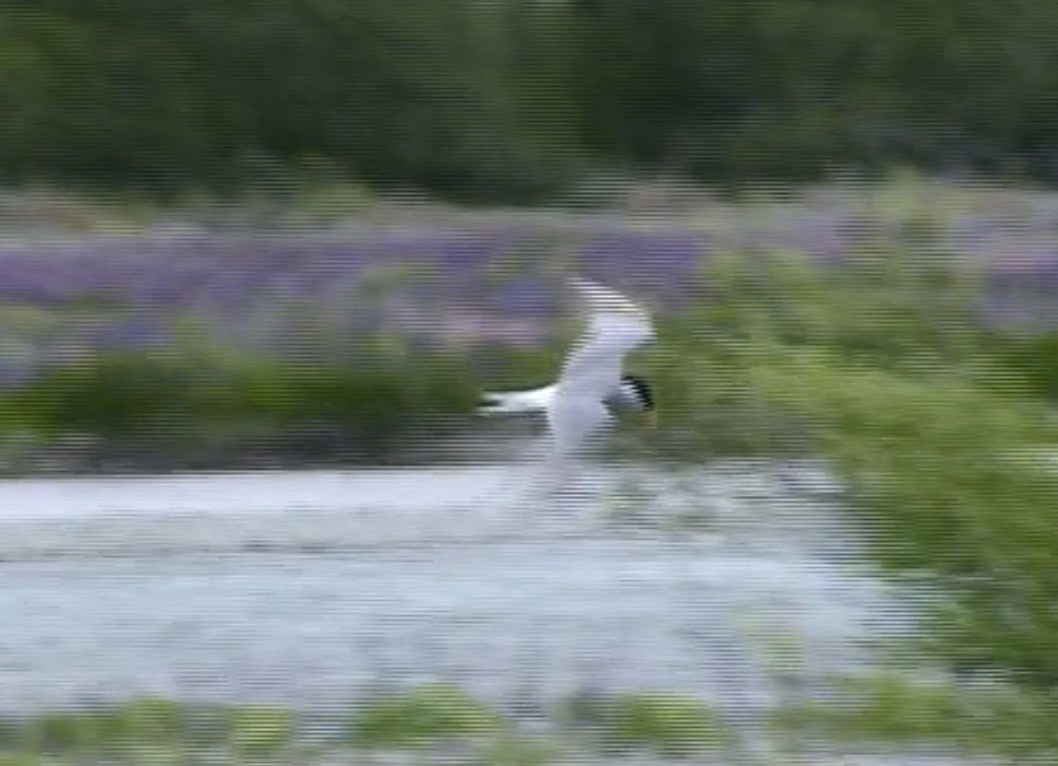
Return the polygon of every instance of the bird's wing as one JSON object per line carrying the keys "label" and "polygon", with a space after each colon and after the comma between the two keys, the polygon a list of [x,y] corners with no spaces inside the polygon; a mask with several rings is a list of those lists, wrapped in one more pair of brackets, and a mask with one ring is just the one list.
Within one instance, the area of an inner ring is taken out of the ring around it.
{"label": "bird's wing", "polygon": [[616,291],[586,280],[574,280],[573,285],[584,298],[590,315],[586,331],[565,362],[558,383],[561,395],[580,395],[602,400],[619,385],[624,355],[654,337],[654,328],[647,313]]}

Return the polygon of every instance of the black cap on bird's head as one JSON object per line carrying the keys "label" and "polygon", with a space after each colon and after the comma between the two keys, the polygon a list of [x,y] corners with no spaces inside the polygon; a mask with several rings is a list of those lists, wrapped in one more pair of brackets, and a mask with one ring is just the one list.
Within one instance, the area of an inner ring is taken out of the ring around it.
{"label": "black cap on bird's head", "polygon": [[655,402],[652,388],[646,380],[638,376],[632,375],[623,375],[621,381],[621,386],[634,400],[638,409],[645,412],[649,412],[655,410]]}

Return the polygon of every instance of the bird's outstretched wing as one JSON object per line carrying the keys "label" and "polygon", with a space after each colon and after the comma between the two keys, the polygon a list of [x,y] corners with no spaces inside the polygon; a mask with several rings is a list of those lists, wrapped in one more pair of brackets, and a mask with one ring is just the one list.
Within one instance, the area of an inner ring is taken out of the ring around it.
{"label": "bird's outstretched wing", "polygon": [[655,334],[651,320],[645,311],[616,291],[590,281],[577,279],[570,282],[584,300],[589,317],[586,331],[565,361],[558,383],[558,395],[563,396],[589,396],[601,401],[619,385],[624,356],[638,346],[654,338]]}
{"label": "bird's outstretched wing", "polygon": [[585,301],[588,317],[587,329],[566,360],[548,410],[555,452],[558,456],[568,457],[576,454],[613,421],[603,401],[620,385],[624,355],[653,337],[654,330],[646,313],[619,293],[595,283],[583,280],[573,280],[572,284]]}

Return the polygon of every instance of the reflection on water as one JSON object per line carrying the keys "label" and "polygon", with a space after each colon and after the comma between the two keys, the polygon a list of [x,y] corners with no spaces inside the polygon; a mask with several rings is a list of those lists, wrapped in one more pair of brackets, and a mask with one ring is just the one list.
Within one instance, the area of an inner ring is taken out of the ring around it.
{"label": "reflection on water", "polygon": [[[530,502],[516,502],[518,471],[501,467],[12,481],[0,484],[0,707],[10,710],[53,708],[97,699],[149,695],[195,700],[259,700],[320,704],[347,699],[363,684],[453,679],[500,700],[548,698],[583,688],[686,690],[740,710],[773,702],[774,690],[764,668],[771,639],[792,638],[804,682],[862,661],[858,639],[899,625],[883,586],[858,571],[824,493],[795,490],[770,467],[736,466],[681,477],[644,472],[632,487],[627,471],[600,472],[601,497],[573,513],[543,513]],[[785,470],[806,483],[808,472]]]}

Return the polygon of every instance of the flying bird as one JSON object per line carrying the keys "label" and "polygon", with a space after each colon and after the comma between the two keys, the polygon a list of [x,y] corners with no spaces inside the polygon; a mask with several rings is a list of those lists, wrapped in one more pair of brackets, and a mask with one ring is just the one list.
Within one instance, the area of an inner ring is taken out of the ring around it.
{"label": "flying bird", "polygon": [[655,415],[654,391],[643,377],[623,374],[623,359],[629,352],[655,338],[654,328],[647,313],[618,292],[597,283],[576,278],[570,283],[583,300],[588,316],[586,331],[566,358],[556,383],[531,390],[504,392],[485,392],[477,412],[487,415],[544,412],[549,428],[549,457],[560,465],[576,458],[613,424],[615,412],[630,411]]}

